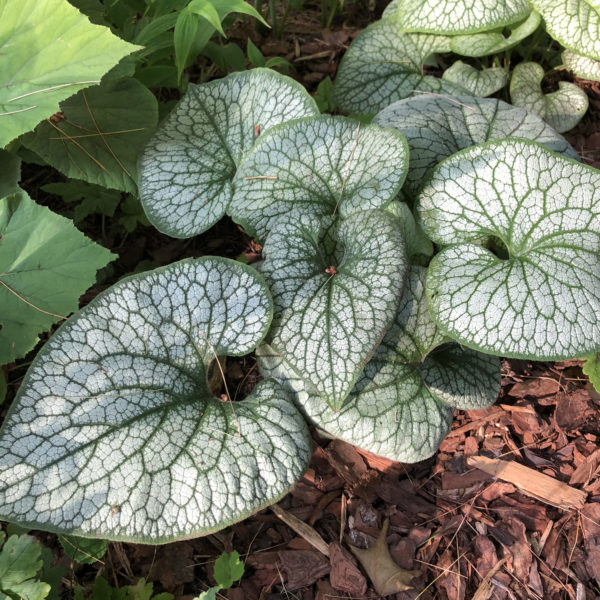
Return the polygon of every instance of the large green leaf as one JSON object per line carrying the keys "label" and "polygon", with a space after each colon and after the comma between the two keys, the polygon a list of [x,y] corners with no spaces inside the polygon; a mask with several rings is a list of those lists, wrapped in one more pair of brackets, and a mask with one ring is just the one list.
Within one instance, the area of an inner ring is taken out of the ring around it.
{"label": "large green leaf", "polygon": [[506,69],[498,67],[481,70],[476,69],[470,65],[458,60],[443,73],[443,78],[468,90],[471,95],[478,97],[485,97],[490,95],[503,88],[509,82],[509,75]]}
{"label": "large green leaf", "polygon": [[114,257],[109,251],[94,243],[75,228],[72,222],[33,202],[25,193],[17,194],[0,199],[0,307],[0,364],[8,363],[26,354],[38,342],[38,334],[49,329],[51,325],[78,308],[78,299],[95,281],[97,269],[104,267]]}
{"label": "large green leaf", "polygon": [[509,34],[505,35],[503,29],[495,31],[491,31],[464,35],[458,35],[450,37],[450,47],[451,51],[462,56],[475,57],[480,57],[507,51],[518,45],[526,38],[534,33],[541,23],[541,15],[537,12],[533,10],[523,22],[513,24],[507,27]]}
{"label": "large green leaf", "polygon": [[0,112],[1,122],[0,147],[4,146],[19,135],[34,128],[40,120],[49,116],[58,110],[58,103],[83,88],[99,82],[101,77],[123,57],[139,48],[120,39],[112,34],[108,28],[91,24],[87,18],[65,0],[0,0],[0,45],[2,52],[0,71]]}
{"label": "large green leaf", "polygon": [[582,118],[587,110],[589,102],[586,93],[576,85],[568,82],[560,81],[558,90],[552,93],[544,94],[541,87],[541,83],[544,76],[544,70],[539,64],[532,62],[518,64],[513,71],[510,87],[510,94],[512,103],[540,116],[558,132],[565,132],[573,128]]}
{"label": "large green leaf", "polygon": [[325,405],[313,387],[300,378],[273,348],[265,344],[257,352],[260,368],[263,374],[274,377],[292,390],[301,409],[316,426],[350,443],[397,461],[416,462],[433,454],[449,430],[453,408],[476,409],[490,405],[496,400],[500,387],[500,364],[497,358],[462,349],[455,344],[444,344],[447,340],[438,330],[429,316],[424,296],[425,268],[411,267],[398,313],[394,322],[340,410],[336,411]]}
{"label": "large green leaf", "polygon": [[158,103],[153,94],[134,78],[115,79],[82,91],[61,103],[60,107],[64,117],[56,122],[47,120],[39,125],[34,132],[25,136],[23,143],[57,169],[70,178],[79,179],[105,187],[137,194],[137,162],[143,148],[156,128],[158,121]]}
{"label": "large green leaf", "polygon": [[562,54],[563,63],[566,68],[578,77],[593,81],[600,81],[600,61],[579,55],[566,49]]}
{"label": "large green leaf", "polygon": [[47,596],[50,591],[50,585],[35,579],[42,567],[42,545],[32,537],[27,535],[12,535],[7,540],[0,554],[0,597],[4,599],[17,598],[21,600],[41,600]]}
{"label": "large green leaf", "polygon": [[457,153],[436,167],[421,191],[417,207],[424,229],[434,242],[447,247],[432,260],[427,277],[427,293],[433,318],[444,332],[466,346],[489,353],[512,357],[546,360],[556,360],[589,354],[600,349],[600,203],[597,191],[600,187],[600,171],[551,152],[539,144],[522,140],[503,140],[482,145]]}
{"label": "large green leaf", "polygon": [[373,210],[355,214],[344,220],[298,213],[277,222],[271,231],[264,248],[261,272],[265,275],[274,299],[274,322],[269,337],[270,342],[303,378],[311,382],[325,401],[334,409],[340,408],[395,315],[401,294],[407,266],[404,245],[398,224],[386,211]]}
{"label": "large green leaf", "polygon": [[597,1],[589,0],[531,0],[532,5],[540,12],[545,22],[546,29],[554,39],[558,40],[562,45],[576,53],[593,59],[600,60],[600,5]]}
{"label": "large green leaf", "polygon": [[433,253],[433,244],[425,234],[422,229],[416,222],[409,206],[403,201],[393,201],[384,209],[396,218],[406,246],[407,254],[410,264],[428,264],[429,258]]}
{"label": "large green leaf", "polygon": [[217,355],[244,355],[262,341],[272,319],[272,302],[264,280],[251,268],[227,259],[210,257],[179,262],[154,271],[129,277],[97,297],[55,333],[33,361],[0,433],[0,516],[4,519],[43,529],[82,536],[155,543],[209,533],[235,522],[282,497],[302,474],[311,455],[307,427],[279,383],[264,380],[247,399],[234,404],[213,398],[208,386],[207,368]]}
{"label": "large green leaf", "polygon": [[365,29],[352,43],[344,55],[339,67],[334,86],[334,101],[344,110],[354,113],[373,114],[394,102],[412,95],[416,91],[434,94],[464,94],[467,90],[436,77],[423,75],[423,66],[426,60],[431,54],[450,51],[449,38],[443,36],[400,33],[395,17],[389,17],[374,23]]}
{"label": "large green leaf", "polygon": [[521,108],[514,107],[497,99],[485,99],[470,97],[451,98],[413,98],[398,102],[376,115],[374,122],[386,127],[395,127],[406,137],[410,150],[409,172],[403,190],[414,195],[422,184],[427,171],[444,159],[458,151],[480,143],[511,137],[529,139],[545,145],[551,149],[572,158],[577,158],[577,154],[565,140],[540,118]]}
{"label": "large green leaf", "polygon": [[530,12],[531,8],[527,0],[504,0],[492,2],[485,0],[402,0],[399,4],[399,24],[404,31],[453,35],[479,32],[507,26],[524,20]]}
{"label": "large green leaf", "polygon": [[377,125],[363,125],[351,119],[323,115],[319,117],[298,120],[280,126],[265,134],[240,165],[234,181],[235,191],[230,210],[232,217],[252,234],[264,240],[276,218],[295,208],[307,214],[347,217],[355,212],[384,207],[395,197],[405,179],[408,154],[406,139],[396,131],[383,129]]}
{"label": "large green leaf", "polygon": [[143,205],[150,222],[163,232],[178,238],[190,237],[208,229],[225,214],[232,196],[232,181],[242,157],[253,145],[257,138],[273,126],[289,120],[319,114],[316,104],[298,83],[269,69],[255,69],[250,71],[232,74],[222,79],[198,86],[190,85],[186,94],[169,116],[161,125],[146,148],[141,161],[139,187]]}

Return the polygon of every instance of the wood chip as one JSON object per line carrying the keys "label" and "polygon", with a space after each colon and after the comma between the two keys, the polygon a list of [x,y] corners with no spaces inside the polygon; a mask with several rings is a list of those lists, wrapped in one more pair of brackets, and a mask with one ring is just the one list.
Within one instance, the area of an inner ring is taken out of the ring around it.
{"label": "wood chip", "polygon": [[498,478],[511,483],[522,492],[553,506],[566,510],[580,509],[584,506],[587,496],[586,492],[578,490],[551,477],[543,474],[535,470],[515,462],[493,459],[481,456],[466,457],[467,465],[484,471]]}

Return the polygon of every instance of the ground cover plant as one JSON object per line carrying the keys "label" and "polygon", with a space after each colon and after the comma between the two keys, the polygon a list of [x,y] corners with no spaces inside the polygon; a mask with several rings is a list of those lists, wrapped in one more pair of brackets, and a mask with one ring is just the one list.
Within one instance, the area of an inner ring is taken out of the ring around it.
{"label": "ground cover plant", "polygon": [[[262,247],[262,260],[251,265],[211,255],[139,271],[113,284],[58,328],[35,356],[0,430],[0,516],[21,526],[86,537],[156,544],[213,533],[281,499],[303,475],[311,457],[309,426],[392,461],[415,463],[433,455],[450,430],[454,409],[478,410],[492,405],[500,392],[500,357],[551,361],[589,356],[585,368],[592,374],[600,344],[600,230],[599,171],[582,163],[569,143],[538,115],[496,99],[477,97],[496,85],[477,77],[468,94],[458,69],[445,80],[414,73],[403,74],[399,87],[424,84],[433,94],[395,101],[387,91],[378,98],[372,121],[321,114],[311,96],[296,82],[269,69],[255,69],[199,85],[188,84],[179,103],[160,104],[135,73],[107,79],[61,103],[61,112],[7,146],[0,219],[4,268],[0,281],[9,311],[1,317],[6,363],[24,355],[48,327],[76,308],[77,298],[112,257],[77,231],[69,221],[36,204],[18,185],[20,159],[47,162],[82,184],[55,188],[73,199],[108,187],[112,210],[102,213],[102,226],[130,201],[139,208],[131,227],[144,218],[162,233],[181,240],[201,235],[227,215]],[[244,400],[235,402],[223,371],[229,357],[244,357],[253,351],[262,380]],[[432,51],[449,52],[449,42],[424,31],[409,40],[421,49],[418,71]],[[172,27],[200,15],[217,29],[211,10],[194,3],[167,13]],[[182,62],[176,65],[178,86],[184,82]],[[388,19],[379,31],[395,29]],[[550,122],[556,103],[543,117]]]}

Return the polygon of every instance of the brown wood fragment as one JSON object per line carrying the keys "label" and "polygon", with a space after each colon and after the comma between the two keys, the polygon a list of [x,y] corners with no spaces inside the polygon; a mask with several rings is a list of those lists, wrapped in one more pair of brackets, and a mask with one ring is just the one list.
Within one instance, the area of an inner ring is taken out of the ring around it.
{"label": "brown wood fragment", "polygon": [[278,555],[287,578],[286,587],[288,591],[311,585],[321,578],[329,573],[330,569],[329,561],[321,554],[313,550],[286,550],[284,551],[279,551]]}
{"label": "brown wood fragment", "polygon": [[592,478],[596,473],[600,467],[600,448],[588,456],[577,468],[571,475],[569,483],[573,485],[580,484],[587,485]]}
{"label": "brown wood fragment", "polygon": [[502,568],[507,559],[503,557],[503,559],[499,561],[488,571],[478,587],[473,597],[473,600],[488,600],[491,596],[494,590],[491,584],[491,580],[494,575]]}
{"label": "brown wood fragment", "polygon": [[332,542],[329,546],[331,567],[330,578],[330,582],[333,588],[347,593],[353,596],[361,596],[365,594],[367,590],[367,581],[358,568],[355,560],[352,555],[337,542]]}
{"label": "brown wood fragment", "polygon": [[587,493],[572,487],[551,477],[518,463],[499,459],[492,459],[481,456],[466,457],[467,465],[484,471],[498,478],[511,483],[522,492],[553,506],[566,510],[581,509],[584,505],[587,497]]}
{"label": "brown wood fragment", "polygon": [[494,408],[490,413],[480,418],[455,429],[450,432],[447,437],[458,436],[463,434],[474,429],[478,429],[482,425],[490,421],[497,420],[501,418],[506,416],[505,411],[501,408]]}
{"label": "brown wood fragment", "polygon": [[323,554],[329,557],[329,551],[327,543],[323,539],[314,529],[287,511],[275,504],[270,507],[273,513],[288,525],[292,529]]}

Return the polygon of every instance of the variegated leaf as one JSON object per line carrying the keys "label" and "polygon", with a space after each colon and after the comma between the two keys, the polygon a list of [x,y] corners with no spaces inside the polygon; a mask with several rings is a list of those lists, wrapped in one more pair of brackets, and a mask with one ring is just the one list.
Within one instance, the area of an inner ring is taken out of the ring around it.
{"label": "variegated leaf", "polygon": [[481,70],[479,70],[459,60],[457,61],[443,73],[443,79],[456,84],[468,90],[471,95],[477,97],[486,97],[503,88],[509,82],[509,74],[505,69],[498,67]]}

